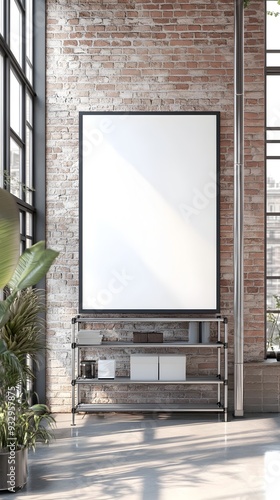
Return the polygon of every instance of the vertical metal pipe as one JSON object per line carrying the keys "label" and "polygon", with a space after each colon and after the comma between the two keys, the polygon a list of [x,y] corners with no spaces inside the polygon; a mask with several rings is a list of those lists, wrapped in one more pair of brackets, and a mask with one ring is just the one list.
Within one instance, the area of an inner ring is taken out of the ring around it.
{"label": "vertical metal pipe", "polygon": [[76,375],[76,364],[75,347],[76,339],[75,335],[76,329],[76,318],[72,318],[71,323],[71,354],[72,374],[72,382],[71,380],[72,386],[72,426],[75,426],[75,402],[76,388],[74,383]]}
{"label": "vertical metal pipe", "polygon": [[224,378],[225,382],[224,389],[224,408],[225,412],[224,417],[225,422],[227,422],[228,406],[228,319],[224,317]]}
{"label": "vertical metal pipe", "polygon": [[244,72],[244,11],[243,0],[235,0],[234,25],[234,415],[237,417],[244,415],[243,404],[243,360],[244,338],[243,301],[244,287],[243,262],[244,258],[243,245],[244,181]]}

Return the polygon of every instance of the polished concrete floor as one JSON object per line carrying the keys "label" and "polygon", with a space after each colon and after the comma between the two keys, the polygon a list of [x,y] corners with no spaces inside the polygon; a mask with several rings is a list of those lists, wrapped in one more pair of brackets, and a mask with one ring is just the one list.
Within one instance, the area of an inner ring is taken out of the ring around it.
{"label": "polished concrete floor", "polygon": [[115,499],[128,500],[280,500],[280,414],[245,415],[242,419],[230,418],[226,424],[216,416],[181,414],[162,415],[116,414],[76,416],[76,427],[71,427],[71,414],[61,414],[57,416],[56,440],[49,446],[39,445],[34,453],[30,451],[28,483],[23,490],[14,494],[0,492],[0,500],[15,498],[35,500],[62,500],[66,499],[103,500]]}

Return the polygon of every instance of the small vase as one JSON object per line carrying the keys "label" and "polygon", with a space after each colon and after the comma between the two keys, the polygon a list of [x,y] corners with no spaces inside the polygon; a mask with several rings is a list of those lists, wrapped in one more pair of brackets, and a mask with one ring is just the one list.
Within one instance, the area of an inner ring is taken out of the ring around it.
{"label": "small vase", "polygon": [[199,343],[199,323],[197,322],[190,322],[189,324],[188,339],[188,343],[193,344]]}
{"label": "small vase", "polygon": [[210,341],[210,322],[202,322],[202,330],[201,337],[202,343],[209,343]]}

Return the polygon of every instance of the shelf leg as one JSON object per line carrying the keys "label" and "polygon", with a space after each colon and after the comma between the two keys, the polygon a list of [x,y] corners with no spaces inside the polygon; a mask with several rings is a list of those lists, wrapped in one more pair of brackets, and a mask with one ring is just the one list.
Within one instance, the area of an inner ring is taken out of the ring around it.
{"label": "shelf leg", "polygon": [[225,408],[224,411],[224,422],[227,422],[228,420],[228,415],[227,408]]}
{"label": "shelf leg", "polygon": [[76,426],[75,421],[75,408],[72,408],[72,422],[71,426]]}

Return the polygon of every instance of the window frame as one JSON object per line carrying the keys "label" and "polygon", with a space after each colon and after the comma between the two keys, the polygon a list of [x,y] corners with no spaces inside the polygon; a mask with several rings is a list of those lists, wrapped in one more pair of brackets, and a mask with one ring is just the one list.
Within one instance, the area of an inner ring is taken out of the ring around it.
{"label": "window frame", "polygon": [[[280,45],[278,49],[267,48],[268,16],[266,13],[265,27],[266,37],[266,44],[265,51],[266,55],[265,70],[265,101],[266,105],[265,122],[265,181],[266,185],[265,192],[265,238],[266,244],[265,267],[265,315],[266,333],[265,337],[266,357],[273,357],[276,351],[280,346],[280,302],[274,298],[280,296],[280,275],[279,271],[274,273],[272,267],[275,266],[275,272],[280,266],[280,258],[278,267],[276,260],[272,261],[273,248],[280,251],[280,246],[275,238],[275,243],[269,243],[270,237],[269,232],[271,225],[271,221],[277,222],[280,216],[280,210],[273,211],[273,202],[269,198],[269,190],[274,187],[269,181],[268,177],[270,162],[279,161],[279,174],[280,172],[280,126],[268,126],[268,104],[269,100],[268,93],[268,77],[280,76],[280,66],[268,65],[267,58],[270,54],[278,54],[280,59]],[[269,144],[279,144],[279,154],[268,154]],[[276,286],[277,292],[268,296],[269,291],[273,282]],[[278,132],[278,138],[274,139],[268,138],[274,132]],[[280,185],[275,187],[278,199],[280,196]],[[272,0],[266,0],[266,12],[268,11],[268,2]],[[274,299],[275,308],[269,303]],[[272,233],[276,234],[272,228]],[[272,272],[268,272],[271,268]]]}
{"label": "window frame", "polygon": [[[34,202],[27,203],[24,189],[26,177],[25,173],[26,157],[25,151],[26,143],[26,93],[28,93],[34,102],[36,95],[35,89],[25,74],[25,50],[24,33],[22,37],[21,45],[22,49],[22,66],[19,62],[11,50],[9,29],[10,23],[10,1],[3,3],[3,35],[0,34],[0,50],[3,57],[3,129],[2,133],[3,159],[3,171],[1,171],[1,184],[14,195],[20,210],[30,214],[34,220],[36,211]],[[20,87],[21,97],[19,118],[20,120],[20,133],[11,127],[11,111],[10,107],[11,97],[10,78],[12,72],[19,83]],[[11,177],[11,167],[10,146],[12,140],[20,148],[22,156],[21,159],[22,167],[19,176],[18,197],[13,191]],[[25,1],[14,0],[21,12],[22,16],[22,28],[24,31],[25,25]],[[26,241],[29,240],[30,236],[21,231],[20,235],[21,241],[21,247],[24,251],[26,247]],[[35,242],[35,235],[32,235],[32,242]],[[35,223],[33,222],[33,228],[35,228]]]}

